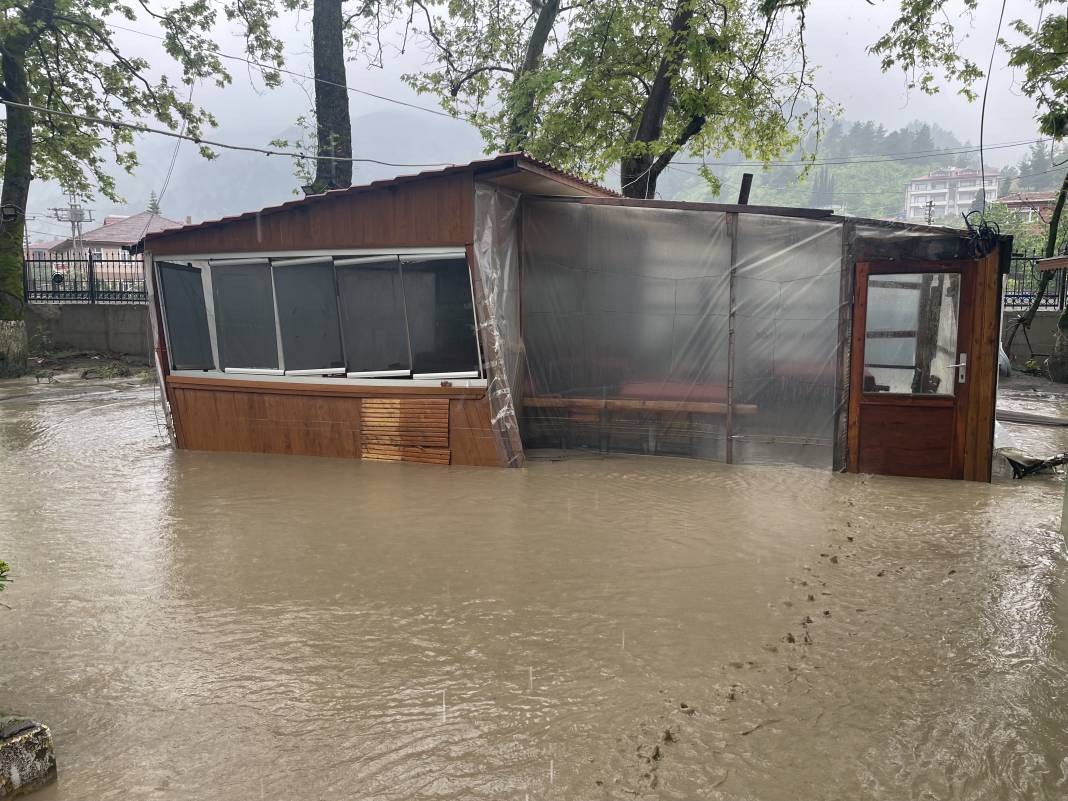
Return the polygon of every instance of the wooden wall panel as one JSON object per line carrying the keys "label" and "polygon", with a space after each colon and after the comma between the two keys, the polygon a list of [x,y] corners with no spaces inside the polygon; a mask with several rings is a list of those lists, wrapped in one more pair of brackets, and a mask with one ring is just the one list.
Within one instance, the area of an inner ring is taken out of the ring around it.
{"label": "wooden wall panel", "polygon": [[258,214],[245,218],[188,230],[149,240],[146,247],[153,255],[333,249],[380,247],[464,246],[473,239],[473,183],[470,173],[456,173],[369,190],[338,195],[287,207],[283,211]]}
{"label": "wooden wall panel", "polygon": [[976,263],[975,303],[976,315],[973,328],[968,370],[969,398],[965,431],[964,478],[969,480],[990,481],[993,451],[994,418],[996,403],[1000,325],[1000,293],[999,252],[995,252]]}
{"label": "wooden wall panel", "polygon": [[499,454],[497,437],[490,424],[489,404],[483,388],[363,386],[322,384],[308,385],[179,376],[170,376],[167,380],[178,447],[196,450],[310,455],[397,461],[485,466],[507,466]]}
{"label": "wooden wall panel", "polygon": [[490,423],[490,410],[488,398],[483,397],[479,399],[451,399],[450,404],[450,440],[453,464],[484,466],[508,466],[502,455],[500,445]]}
{"label": "wooden wall panel", "polygon": [[954,411],[951,404],[941,408],[928,406],[892,406],[864,405],[860,409],[862,434],[859,442],[858,467],[860,472],[887,475],[944,478],[951,472],[954,430]]}
{"label": "wooden wall panel", "polygon": [[179,447],[196,450],[269,453],[346,457],[359,457],[361,399],[348,397],[317,397],[192,389],[175,387],[173,393]]}

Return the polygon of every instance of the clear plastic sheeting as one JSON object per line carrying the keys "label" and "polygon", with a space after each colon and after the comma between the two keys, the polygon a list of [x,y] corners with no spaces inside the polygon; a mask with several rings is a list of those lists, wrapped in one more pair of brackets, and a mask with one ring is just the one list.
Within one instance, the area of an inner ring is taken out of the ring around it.
{"label": "clear plastic sheeting", "polygon": [[842,252],[842,223],[744,213],[737,216],[735,310],[733,461],[741,463],[769,462],[802,464],[831,468],[833,458],[836,369]]}
{"label": "clear plastic sheeting", "polygon": [[682,454],[723,461],[728,404],[728,358],[731,245],[725,213],[595,205],[534,198],[525,202],[522,226],[523,260],[523,326],[527,368],[523,391],[523,441],[533,447],[589,447],[607,451]]}
{"label": "clear plastic sheeting", "polygon": [[534,198],[523,203],[523,325],[526,360],[522,419],[524,442],[532,447],[558,447],[684,455],[737,463],[780,462],[830,467],[833,459],[842,248],[842,222],[698,210],[619,206]]}
{"label": "clear plastic sheeting", "polygon": [[481,292],[476,294],[480,307],[478,317],[486,372],[493,427],[499,444],[505,451],[503,461],[512,466],[520,466],[524,460],[517,419],[523,360],[520,332],[519,225],[520,195],[493,185],[477,182],[475,186],[475,213],[474,250]]}

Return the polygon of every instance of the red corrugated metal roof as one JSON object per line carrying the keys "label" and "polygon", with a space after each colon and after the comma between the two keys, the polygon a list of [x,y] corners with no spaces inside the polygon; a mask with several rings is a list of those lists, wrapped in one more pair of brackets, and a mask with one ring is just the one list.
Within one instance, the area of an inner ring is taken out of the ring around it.
{"label": "red corrugated metal roof", "polygon": [[229,223],[252,218],[261,215],[279,213],[293,208],[327,200],[338,196],[359,193],[388,187],[395,184],[452,174],[459,172],[472,171],[476,174],[522,162],[558,176],[565,182],[578,184],[587,187],[599,195],[620,197],[619,193],[548,164],[522,152],[508,152],[484,159],[387,179],[382,179],[363,185],[331,190],[258,210],[189,225],[181,225],[171,228],[148,232],[142,242],[176,233]]}

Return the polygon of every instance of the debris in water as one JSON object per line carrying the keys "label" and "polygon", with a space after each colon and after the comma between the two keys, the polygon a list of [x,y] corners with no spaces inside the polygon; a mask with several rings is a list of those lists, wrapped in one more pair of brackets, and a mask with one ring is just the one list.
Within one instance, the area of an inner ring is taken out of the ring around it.
{"label": "debris in water", "polygon": [[787,633],[785,637],[785,641],[790,644],[793,644],[797,641],[792,633]]}
{"label": "debris in water", "polygon": [[691,716],[696,713],[696,709],[690,706],[684,702],[680,703],[680,708],[683,713]]}
{"label": "debris in water", "polygon": [[672,743],[676,741],[675,737],[671,729],[669,728],[664,730],[662,737],[662,741],[665,743]]}
{"label": "debris in water", "polygon": [[830,557],[830,562],[833,564],[838,564],[839,560],[837,555],[835,555]]}
{"label": "debris in water", "polygon": [[954,569],[950,569],[952,570],[949,570],[947,575],[954,575],[957,571]]}
{"label": "debris in water", "polygon": [[886,571],[885,570],[881,570],[876,574],[878,578],[879,577],[883,577],[884,576]]}
{"label": "debris in water", "polygon": [[831,615],[831,611],[829,610],[825,610],[824,609],[823,614],[826,617],[830,617]]}
{"label": "debris in water", "polygon": [[810,624],[814,622],[811,616],[806,615],[803,621],[803,623],[808,624]]}
{"label": "debris in water", "polygon": [[848,535],[846,537],[847,541],[852,542],[855,540],[854,536]]}
{"label": "debris in water", "polygon": [[810,603],[815,601],[815,597],[812,593],[808,594],[807,599]]}
{"label": "debris in water", "polygon": [[759,723],[751,728],[740,733],[742,736],[746,736],[756,731],[765,726],[773,724],[778,722],[782,719],[770,719],[770,720]]}

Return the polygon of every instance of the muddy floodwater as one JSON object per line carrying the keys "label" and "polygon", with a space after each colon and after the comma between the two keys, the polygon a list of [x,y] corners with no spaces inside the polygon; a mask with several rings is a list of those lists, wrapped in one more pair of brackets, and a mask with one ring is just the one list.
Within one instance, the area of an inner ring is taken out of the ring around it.
{"label": "muddy floodwater", "polygon": [[0,391],[0,553],[17,575],[0,607],[0,707],[32,713],[53,727],[61,778],[40,799],[768,799],[1064,799],[1068,794],[1068,611],[1064,542],[1057,529],[1063,485],[1058,477],[992,485],[838,475],[796,467],[732,467],[674,458],[543,458],[518,471],[172,451],[161,436],[152,386],[13,383]]}

